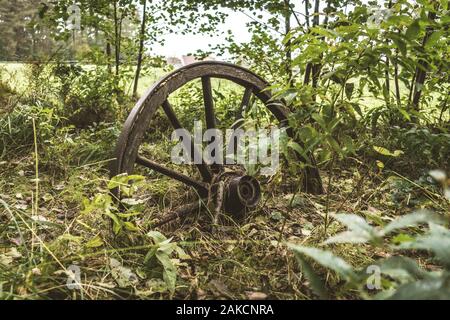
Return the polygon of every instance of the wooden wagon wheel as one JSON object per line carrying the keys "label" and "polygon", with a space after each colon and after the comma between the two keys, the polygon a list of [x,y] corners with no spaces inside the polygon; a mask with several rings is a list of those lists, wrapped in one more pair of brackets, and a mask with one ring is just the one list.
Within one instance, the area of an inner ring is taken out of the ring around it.
{"label": "wooden wagon wheel", "polygon": [[[139,147],[143,143],[145,135],[158,108],[162,108],[170,123],[174,129],[182,129],[182,124],[168,100],[171,94],[193,80],[201,79],[207,127],[211,129],[216,128],[216,119],[211,78],[226,79],[245,88],[245,92],[242,100],[242,106],[248,105],[252,95],[256,96],[268,109],[278,121],[281,126],[287,126],[288,120],[288,112],[279,101],[272,101],[271,93],[267,89],[270,85],[260,77],[246,69],[232,64],[208,61],[195,63],[177,70],[163,78],[147,91],[134,108],[128,118],[118,141],[115,153],[115,160],[112,164],[111,171],[111,177],[125,173],[132,174],[136,165],[140,165],[179,181],[197,190],[202,197],[207,197],[211,190],[210,186],[214,179],[214,173],[220,172],[220,168],[208,166],[205,162],[196,165],[202,177],[202,181],[167,168],[139,154]],[[231,213],[237,213],[248,207],[256,206],[260,198],[260,187],[258,181],[251,177],[241,174],[237,174],[231,179],[227,179],[224,187],[226,192],[224,208]],[[304,187],[305,191],[311,193],[322,193],[322,185],[318,169],[314,167],[307,167],[305,172]],[[193,145],[192,141],[183,141],[187,147],[191,147],[194,152],[198,152]],[[292,130],[287,129],[288,135],[293,136]],[[120,197],[119,191],[115,190],[115,196]],[[312,163],[315,161],[311,155]]]}

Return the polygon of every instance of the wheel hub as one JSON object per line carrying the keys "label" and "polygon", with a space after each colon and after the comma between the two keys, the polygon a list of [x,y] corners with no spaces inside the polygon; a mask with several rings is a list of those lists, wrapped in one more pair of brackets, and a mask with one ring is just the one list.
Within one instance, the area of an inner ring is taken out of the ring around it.
{"label": "wheel hub", "polygon": [[259,182],[254,178],[250,176],[241,176],[239,177],[235,177],[230,180],[226,188],[224,206],[226,212],[230,214],[236,215],[240,215],[247,209],[255,208],[259,204],[261,197],[261,188]]}

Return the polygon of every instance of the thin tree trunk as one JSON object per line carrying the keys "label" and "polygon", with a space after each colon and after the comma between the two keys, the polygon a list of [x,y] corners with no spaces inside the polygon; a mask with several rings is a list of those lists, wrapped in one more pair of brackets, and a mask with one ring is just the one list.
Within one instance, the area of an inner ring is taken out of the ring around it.
{"label": "thin tree trunk", "polygon": [[[309,85],[311,77],[312,68],[312,64],[310,63],[309,62],[306,66],[304,80],[304,85]],[[305,16],[307,28],[309,34],[311,25],[310,23],[310,19],[309,4],[310,6],[309,0],[305,0],[305,12],[306,18]]]}
{"label": "thin tree trunk", "polygon": [[[390,60],[389,55],[386,55],[385,66],[385,81],[386,91],[387,95],[385,99],[386,99],[386,104],[389,109],[390,106],[390,98],[391,92],[390,88],[391,88],[390,82],[391,84],[390,77]],[[388,4],[388,8],[391,9],[392,7],[392,0],[390,0]],[[386,45],[389,46],[389,39],[390,38],[386,37]]]}
{"label": "thin tree trunk", "polygon": [[[312,84],[313,88],[317,88],[318,86],[319,78],[320,74],[321,66],[320,64],[314,64],[312,67]],[[313,25],[315,27],[319,26],[320,22],[319,9],[320,11],[320,0],[316,0],[315,3]]]}
{"label": "thin tree trunk", "polygon": [[107,44],[106,45],[107,64],[108,68],[108,72],[111,73],[112,73],[112,67],[111,63],[112,59],[112,50],[110,41],[108,40]]}
{"label": "thin tree trunk", "polygon": [[309,0],[306,0],[304,1],[305,5],[305,13],[306,25],[309,30],[310,27],[310,18],[309,13],[310,15],[309,10]]}
{"label": "thin tree trunk", "polygon": [[117,9],[117,0],[115,0],[114,3],[114,22],[115,42],[115,72],[116,76],[118,76],[120,72],[120,55],[119,26],[119,21]]}
{"label": "thin tree trunk", "polygon": [[[286,55],[286,74],[288,79],[288,83],[289,85],[293,85],[293,81],[292,60],[292,41],[289,39],[286,43],[285,47]],[[285,35],[288,36],[291,30],[291,14],[290,2],[289,0],[285,0]]]}
{"label": "thin tree trunk", "polygon": [[[421,98],[427,75],[427,71],[429,67],[428,62],[424,59],[420,59],[418,63],[420,65],[416,69],[416,76],[412,100],[412,109],[418,111]],[[424,48],[429,38],[433,32],[433,27],[428,27],[422,42],[422,48]],[[430,21],[434,21],[436,18],[436,12],[429,12],[428,17]]]}
{"label": "thin tree trunk", "polygon": [[133,96],[136,97],[137,95],[139,81],[142,65],[143,56],[144,50],[145,39],[146,19],[147,4],[147,0],[144,0],[143,14],[139,44],[139,50],[135,78],[133,92]]}
{"label": "thin tree trunk", "polygon": [[399,81],[399,74],[398,61],[397,63],[398,57],[398,49],[396,49],[396,58],[394,62],[394,79],[395,89],[396,95],[397,105],[400,109],[401,105],[401,97]]}
{"label": "thin tree trunk", "polygon": [[390,107],[390,67],[390,60],[388,56],[386,56],[385,65],[385,83],[387,96],[385,97],[386,101],[387,107]]}

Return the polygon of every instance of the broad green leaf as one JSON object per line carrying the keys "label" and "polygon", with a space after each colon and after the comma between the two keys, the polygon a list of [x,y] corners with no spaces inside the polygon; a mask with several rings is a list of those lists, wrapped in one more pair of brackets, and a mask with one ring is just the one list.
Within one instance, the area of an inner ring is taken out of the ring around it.
{"label": "broad green leaf", "polygon": [[383,235],[387,235],[397,230],[402,229],[409,227],[414,227],[420,224],[428,223],[433,222],[438,223],[442,223],[442,219],[438,216],[426,210],[421,210],[414,213],[403,216],[391,222],[383,228],[382,233]]}
{"label": "broad green leaf", "polygon": [[139,228],[134,224],[132,222],[126,221],[127,222],[123,222],[123,226],[124,226],[126,230],[130,231],[135,232],[139,231]]}
{"label": "broad green leaf", "polygon": [[407,55],[407,46],[404,40],[398,37],[393,37],[391,38],[396,46],[399,50],[403,57]]}
{"label": "broad green leaf", "polygon": [[295,252],[295,256],[300,266],[303,273],[308,280],[312,289],[316,295],[317,294],[321,299],[327,299],[328,297],[327,291],[324,283],[320,278],[314,271],[311,265],[307,260],[303,258],[303,256]]}
{"label": "broad green leaf", "polygon": [[399,244],[401,243],[413,241],[414,239],[413,237],[407,234],[402,233],[398,235],[394,237],[393,237],[391,242],[395,244]]}
{"label": "broad green leaf", "polygon": [[290,142],[289,140],[287,147],[293,150],[298,153],[301,157],[305,159],[309,159],[307,152],[296,142],[292,140]]}
{"label": "broad green leaf", "polygon": [[414,20],[408,28],[405,35],[407,39],[412,40],[416,39],[418,37],[420,30],[420,25],[418,20]]}
{"label": "broad green leaf", "polygon": [[351,244],[361,244],[366,243],[371,241],[371,237],[368,235],[352,231],[346,231],[331,237],[324,242],[324,244],[346,243]]}
{"label": "broad green leaf", "polygon": [[437,32],[433,32],[428,39],[425,46],[428,48],[433,47],[441,38],[443,34],[442,31],[435,31]]}
{"label": "broad green leaf", "polygon": [[326,130],[328,129],[324,119],[323,118],[320,114],[316,113],[314,115],[313,113],[311,117],[321,126],[321,127],[324,131],[328,131]]}
{"label": "broad green leaf", "polygon": [[443,277],[437,277],[435,278],[429,278],[414,282],[403,285],[397,289],[395,294],[389,299],[394,300],[450,300],[450,279]]}
{"label": "broad green leaf", "polygon": [[407,111],[404,109],[400,108],[398,109],[399,111],[406,120],[411,121],[411,117]]}
{"label": "broad green leaf", "polygon": [[103,213],[113,220],[113,232],[117,235],[121,231],[123,223],[120,220],[115,214],[108,212]]}
{"label": "broad green leaf", "polygon": [[172,294],[175,290],[176,281],[177,277],[177,272],[175,267],[169,256],[163,252],[157,251],[156,254],[157,259],[159,260],[163,267],[163,278]]}
{"label": "broad green leaf", "polygon": [[97,248],[102,246],[103,245],[103,241],[101,237],[100,236],[96,236],[86,243],[86,247],[91,248]]}
{"label": "broad green leaf", "polygon": [[381,261],[379,264],[382,273],[392,278],[404,283],[420,279],[427,276],[427,272],[421,269],[416,262],[412,259],[407,257],[399,256],[394,256]]}
{"label": "broad green leaf", "polygon": [[167,240],[167,239],[164,235],[157,231],[149,231],[151,232],[147,233],[147,236],[153,239],[156,245],[157,244],[158,244]]}
{"label": "broad green leaf", "polygon": [[351,214],[336,214],[332,216],[338,221],[346,226],[351,230],[354,231],[358,231],[362,233],[365,233],[370,234],[374,232],[374,228],[369,224],[367,223],[365,219],[357,215]]}
{"label": "broad green leaf", "polygon": [[397,248],[402,249],[427,250],[434,253],[435,255],[441,262],[450,267],[450,231],[444,227],[430,222],[430,230],[427,234],[419,236],[413,241],[400,244]]}
{"label": "broad green leaf", "polygon": [[359,216],[351,214],[339,214],[333,216],[336,220],[348,227],[349,231],[343,232],[336,235],[326,240],[324,244],[339,243],[366,243],[372,241],[377,241],[379,237],[378,236],[376,229],[371,226],[367,223],[365,219]]}
{"label": "broad green leaf", "polygon": [[298,254],[310,257],[323,266],[328,268],[334,271],[345,279],[349,281],[356,279],[356,276],[354,272],[352,267],[345,261],[341,258],[336,256],[330,252],[315,248],[305,247],[297,245],[289,244],[289,248]]}

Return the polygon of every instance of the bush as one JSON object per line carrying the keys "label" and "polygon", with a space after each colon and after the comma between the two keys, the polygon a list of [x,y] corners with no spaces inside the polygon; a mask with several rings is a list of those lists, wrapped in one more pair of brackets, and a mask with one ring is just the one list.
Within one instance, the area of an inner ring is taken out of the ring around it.
{"label": "bush", "polygon": [[[328,298],[327,291],[321,279],[313,270],[310,259],[335,272],[346,282],[345,290],[356,291],[361,298],[394,299],[450,299],[450,231],[447,227],[448,217],[437,215],[425,210],[420,210],[414,213],[400,217],[386,224],[382,223],[375,227],[358,215],[350,214],[338,214],[333,217],[349,229],[328,239],[322,245],[330,245],[355,244],[359,246],[367,244],[376,248],[386,253],[387,258],[361,269],[355,269],[343,259],[326,250],[290,244],[289,247],[293,250],[298,261],[314,292],[321,298]],[[447,178],[443,171],[433,171],[429,173],[437,182],[442,184],[444,192],[443,198],[450,200],[450,191]],[[419,262],[408,257],[408,252],[417,252],[432,253],[431,260],[427,260],[427,268],[422,268]],[[428,225],[425,230],[419,227],[423,225]],[[404,230],[410,230],[409,234]]]}

